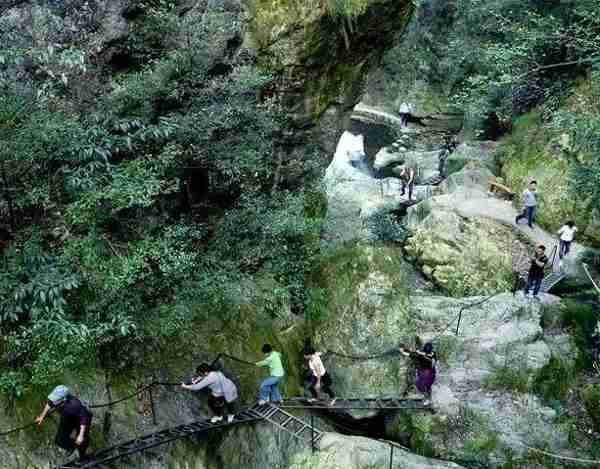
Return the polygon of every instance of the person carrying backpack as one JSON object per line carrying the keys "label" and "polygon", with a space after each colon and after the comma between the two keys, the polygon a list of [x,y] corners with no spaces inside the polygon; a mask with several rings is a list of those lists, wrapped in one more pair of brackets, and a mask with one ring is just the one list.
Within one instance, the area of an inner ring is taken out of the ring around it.
{"label": "person carrying backpack", "polygon": [[68,456],[77,448],[80,459],[84,459],[88,447],[90,442],[90,431],[93,415],[91,411],[77,398],[71,394],[70,389],[63,385],[58,385],[48,396],[45,406],[42,412],[35,420],[37,424],[41,426],[49,412],[54,409],[61,415],[55,440],[56,445],[67,451]]}

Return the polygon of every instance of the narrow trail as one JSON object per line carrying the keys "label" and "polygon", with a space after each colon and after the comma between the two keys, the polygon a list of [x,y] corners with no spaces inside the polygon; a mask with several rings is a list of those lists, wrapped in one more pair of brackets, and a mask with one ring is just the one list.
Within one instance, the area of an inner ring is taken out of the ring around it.
{"label": "narrow trail", "polygon": [[[451,197],[452,204],[447,204],[453,208],[462,215],[468,217],[485,217],[511,226],[530,239],[533,244],[545,244],[548,254],[558,242],[558,235],[549,233],[534,223],[533,229],[529,228],[524,219],[519,224],[515,226],[515,218],[520,212],[515,209],[510,202],[499,199],[491,196],[487,196],[478,189],[472,193],[473,197],[469,197],[469,192],[466,192],[464,197],[457,196]],[[567,257],[565,257],[563,269],[567,274],[575,275],[577,270],[576,261],[587,248],[582,245],[574,242],[571,246],[571,251]],[[440,202],[443,196],[436,198],[436,202]],[[557,262],[554,269],[558,268]],[[539,210],[543,210],[542,206]]]}

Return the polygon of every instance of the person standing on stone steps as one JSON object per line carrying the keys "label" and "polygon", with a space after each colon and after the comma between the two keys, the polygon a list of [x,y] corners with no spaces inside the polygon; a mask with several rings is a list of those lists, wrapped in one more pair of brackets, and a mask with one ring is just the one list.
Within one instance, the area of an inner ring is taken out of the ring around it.
{"label": "person standing on stone steps", "polygon": [[423,404],[428,406],[431,402],[431,389],[436,377],[436,363],[437,357],[434,351],[432,343],[426,343],[421,350],[416,350],[412,351],[400,346],[400,352],[409,358],[412,366],[408,369],[413,372],[410,378],[407,374],[407,378],[411,379],[411,383],[404,392],[402,396],[406,396],[414,384],[418,390],[425,395],[426,399]]}
{"label": "person standing on stone steps", "polygon": [[416,171],[414,167],[406,165],[400,170],[400,177],[402,184],[402,190],[400,195],[404,197],[406,190],[407,185],[408,187],[408,200],[410,201],[412,198],[415,179],[415,175]]}
{"label": "person standing on stone steps", "polygon": [[259,399],[258,404],[263,405],[268,402],[277,403],[283,403],[283,398],[279,390],[279,386],[285,374],[280,353],[273,350],[272,346],[269,344],[264,344],[261,351],[266,355],[265,359],[256,363],[256,366],[261,367],[268,367],[271,375],[261,383],[259,391]]}
{"label": "person standing on stone steps", "polygon": [[225,407],[228,413],[227,422],[229,423],[233,422],[236,412],[238,395],[238,391],[235,384],[221,372],[216,370],[210,365],[206,363],[202,363],[196,368],[197,377],[192,379],[192,383],[188,385],[182,382],[181,387],[188,390],[197,391],[208,387],[211,391],[208,397],[208,405],[215,415],[210,419],[211,423],[217,423],[222,421]]}
{"label": "person standing on stone steps", "polygon": [[335,404],[336,400],[334,392],[331,387],[332,385],[332,379],[322,363],[321,357],[321,353],[317,352],[314,348],[309,347],[304,350],[304,357],[307,362],[309,370],[309,375],[307,384],[305,389],[311,393],[312,397],[307,401],[314,402],[318,397],[318,395],[321,390],[329,395],[331,399],[329,405],[332,406]]}
{"label": "person standing on stone steps", "polygon": [[528,275],[527,283],[524,292],[525,296],[529,296],[529,291],[533,288],[533,297],[536,298],[539,292],[544,275],[544,270],[548,260],[547,256],[545,254],[545,246],[541,244],[537,246],[537,247],[533,257],[531,259],[531,264]]}
{"label": "person standing on stone steps", "polygon": [[533,229],[533,224],[534,218],[538,203],[537,198],[537,181],[533,180],[529,183],[528,187],[523,192],[523,201],[524,207],[522,213],[518,215],[515,219],[515,224],[519,224],[519,221],[524,218],[527,219],[529,228]]}

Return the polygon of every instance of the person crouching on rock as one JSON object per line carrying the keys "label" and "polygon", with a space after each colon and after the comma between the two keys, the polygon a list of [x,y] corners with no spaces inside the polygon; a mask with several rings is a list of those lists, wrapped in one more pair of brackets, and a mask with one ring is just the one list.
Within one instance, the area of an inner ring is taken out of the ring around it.
{"label": "person crouching on rock", "polygon": [[318,397],[318,395],[321,390],[329,395],[331,399],[330,404],[332,407],[336,401],[334,392],[331,387],[332,385],[332,381],[330,376],[323,364],[321,358],[321,353],[316,352],[314,348],[308,347],[304,352],[304,358],[307,360],[310,373],[306,388],[312,395],[308,402],[314,402]]}
{"label": "person crouching on rock", "polygon": [[54,409],[60,414],[60,420],[55,440],[56,445],[66,450],[69,455],[77,448],[80,459],[84,459],[86,451],[90,442],[90,429],[93,415],[89,409],[78,399],[72,395],[69,389],[63,385],[59,385],[52,391],[42,412],[35,420],[39,426],[41,425],[50,411]]}
{"label": "person crouching on rock", "polygon": [[408,350],[403,347],[400,347],[400,352],[411,359],[414,363],[416,370],[415,384],[418,390],[426,396],[425,405],[430,405],[431,389],[436,377],[436,356],[431,343],[426,343],[423,347],[422,351],[417,350],[415,351]]}
{"label": "person crouching on rock", "polygon": [[182,383],[182,388],[193,391],[198,391],[207,387],[211,390],[208,399],[208,404],[210,408],[215,415],[210,419],[211,423],[222,422],[225,407],[228,413],[227,420],[228,423],[233,422],[236,412],[238,393],[236,385],[221,372],[216,370],[210,365],[206,363],[201,363],[196,370],[198,376],[192,379],[192,384],[188,384]]}

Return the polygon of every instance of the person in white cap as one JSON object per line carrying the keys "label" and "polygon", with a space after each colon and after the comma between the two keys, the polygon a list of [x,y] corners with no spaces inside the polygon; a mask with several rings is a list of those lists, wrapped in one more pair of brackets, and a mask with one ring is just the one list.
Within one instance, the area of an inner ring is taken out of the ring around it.
{"label": "person in white cap", "polygon": [[79,457],[83,459],[90,442],[90,429],[93,415],[81,401],[71,394],[70,390],[65,385],[58,385],[51,393],[41,414],[36,418],[36,422],[41,425],[50,411],[55,409],[61,416],[57,433],[55,440],[56,445],[64,449],[70,454],[77,448]]}

